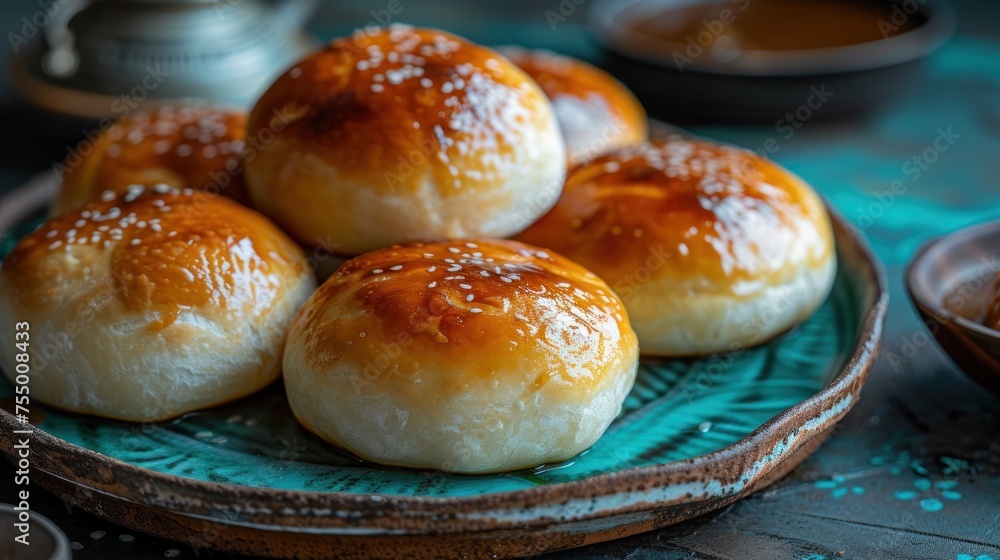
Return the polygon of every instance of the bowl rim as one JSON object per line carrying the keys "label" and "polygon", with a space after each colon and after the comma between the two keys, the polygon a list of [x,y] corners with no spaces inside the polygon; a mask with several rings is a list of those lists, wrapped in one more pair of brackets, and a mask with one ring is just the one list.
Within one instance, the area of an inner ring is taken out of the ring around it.
{"label": "bowl rim", "polygon": [[941,248],[947,243],[956,244],[989,232],[1000,232],[1000,220],[992,220],[963,227],[945,234],[933,237],[925,241],[920,245],[907,265],[904,274],[906,288],[911,300],[918,309],[924,311],[940,323],[954,323],[965,329],[990,338],[1000,338],[1000,331],[993,329],[952,312],[941,303],[935,301],[920,284],[924,278],[918,273],[918,269],[929,262],[931,253],[936,249]]}
{"label": "bowl rim", "polygon": [[[49,535],[52,538],[53,544],[52,554],[48,557],[51,560],[71,560],[71,554],[70,542],[66,534],[51,520],[34,509],[29,508],[31,529],[38,527],[42,533]],[[9,514],[16,519],[18,513],[13,504],[4,503],[0,503],[0,512],[4,515]]]}
{"label": "bowl rim", "polygon": [[[668,7],[714,2],[719,0],[596,0],[588,12],[588,26],[602,48],[626,58],[682,73],[686,71],[694,73],[752,77],[780,77],[813,76],[863,71],[898,65],[925,57],[946,43],[955,29],[954,9],[945,1],[919,3],[918,11],[927,22],[912,30],[878,41],[871,41],[839,47],[774,51],[744,49],[742,58],[728,61],[718,61],[706,56],[696,58],[684,69],[678,70],[669,55],[650,54],[659,50],[671,53],[683,52],[686,44],[660,40],[631,32],[618,20],[625,10],[644,2],[661,3]],[[650,49],[637,48],[636,41],[654,48]],[[898,4],[897,0],[886,1]]]}

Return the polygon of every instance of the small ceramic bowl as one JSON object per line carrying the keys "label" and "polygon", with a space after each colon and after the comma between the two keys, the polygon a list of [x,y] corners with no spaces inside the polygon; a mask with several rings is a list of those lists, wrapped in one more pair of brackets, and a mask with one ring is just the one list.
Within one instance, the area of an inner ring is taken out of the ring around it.
{"label": "small ceramic bowl", "polygon": [[21,513],[11,504],[0,504],[0,557],[9,560],[71,560],[70,544],[65,534],[52,522],[34,511],[28,511],[28,545],[18,543],[13,539],[23,533],[14,525],[20,522],[19,517]]}
{"label": "small ceramic bowl", "polygon": [[[687,53],[687,45],[636,32],[630,26],[649,14],[696,4],[714,4],[734,10],[749,4],[735,0],[731,2],[715,0],[597,0],[590,11],[590,26],[605,54],[603,65],[638,95],[652,116],[678,123],[706,120],[777,120],[791,113],[799,120],[830,116],[863,108],[906,89],[906,84],[918,75],[920,61],[943,44],[952,33],[955,18],[949,7],[941,2],[920,2],[916,12],[909,15],[923,23],[916,28],[885,39],[838,47],[797,50],[736,50],[725,56],[698,55],[680,68],[675,55]],[[900,9],[914,10],[910,5],[902,5]],[[886,0],[899,5],[902,1]]]}
{"label": "small ceramic bowl", "polygon": [[1000,332],[973,320],[984,315],[993,298],[995,281],[1000,274],[1000,220],[967,228],[930,241],[920,248],[908,267],[906,278],[907,287],[912,301],[939,344],[966,373],[985,387],[1000,394]]}

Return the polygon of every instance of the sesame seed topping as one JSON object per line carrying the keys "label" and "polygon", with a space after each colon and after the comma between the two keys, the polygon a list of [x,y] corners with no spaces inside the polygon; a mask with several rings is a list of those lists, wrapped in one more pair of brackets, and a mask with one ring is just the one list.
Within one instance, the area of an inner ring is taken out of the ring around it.
{"label": "sesame seed topping", "polygon": [[390,270],[394,271],[398,271],[402,269],[404,267],[401,265],[396,265],[392,267],[390,267]]}
{"label": "sesame seed topping", "polygon": [[374,274],[380,274],[384,272],[383,269],[375,269],[371,271]]}
{"label": "sesame seed topping", "polygon": [[482,313],[482,309],[478,308],[472,308],[471,307],[470,312],[475,314]]}

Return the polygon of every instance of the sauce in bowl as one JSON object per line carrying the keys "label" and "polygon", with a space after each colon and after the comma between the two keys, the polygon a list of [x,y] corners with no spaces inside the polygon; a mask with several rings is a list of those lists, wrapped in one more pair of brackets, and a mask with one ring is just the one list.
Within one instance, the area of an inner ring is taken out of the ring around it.
{"label": "sauce in bowl", "polygon": [[833,48],[878,41],[914,30],[925,23],[924,15],[912,8],[908,14],[903,6],[888,2],[857,0],[727,0],[676,4],[671,2],[637,3],[620,13],[621,21],[637,38],[681,45],[694,43],[704,48],[764,51],[786,51]]}

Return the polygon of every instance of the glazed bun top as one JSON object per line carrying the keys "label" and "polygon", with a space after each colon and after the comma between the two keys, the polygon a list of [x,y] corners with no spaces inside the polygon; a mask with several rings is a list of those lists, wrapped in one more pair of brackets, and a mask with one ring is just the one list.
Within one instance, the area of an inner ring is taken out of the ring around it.
{"label": "glazed bun top", "polygon": [[178,188],[190,188],[222,194],[242,203],[248,202],[245,190],[240,159],[246,131],[246,114],[240,111],[204,106],[164,106],[152,112],[138,113],[113,124],[94,141],[82,143],[67,160],[62,189],[53,209],[58,213],[96,199],[107,189],[122,193],[134,184],[165,184]]}
{"label": "glazed bun top", "polygon": [[648,132],[647,116],[640,102],[627,88],[608,73],[583,61],[544,50],[530,50],[517,47],[504,47],[501,52],[533,78],[552,102],[565,140],[570,161],[577,163],[616,149],[646,141]]}
{"label": "glazed bun top", "polygon": [[101,285],[83,295],[85,301],[103,297],[118,297],[126,309],[145,315],[157,314],[159,327],[169,326],[185,309],[204,310],[209,319],[216,313],[235,313],[255,317],[267,311],[281,297],[288,280],[309,274],[301,249],[263,216],[230,200],[189,189],[179,190],[161,184],[153,188],[135,187],[119,195],[107,190],[101,199],[52,219],[20,241],[2,265],[2,273],[16,303],[27,308],[46,306],[52,294],[80,292],[84,286]]}
{"label": "glazed bun top", "polygon": [[385,28],[366,28],[349,37],[336,39],[325,48],[301,61],[277,80],[257,103],[250,120],[250,136],[275,136],[298,145],[303,151],[316,153],[324,165],[335,170],[337,180],[362,182],[379,193],[417,192],[430,187],[444,197],[470,189],[490,189],[502,184],[518,161],[519,147],[535,134],[549,127],[554,119],[548,101],[531,78],[496,52],[442,31],[395,25]]}
{"label": "glazed bun top", "polygon": [[380,351],[380,343],[404,347],[406,356],[419,356],[413,364],[408,361],[387,369],[391,377],[377,381],[381,387],[398,383],[398,392],[420,381],[423,372],[449,371],[448,379],[424,381],[443,384],[455,392],[506,371],[528,376],[544,372],[537,384],[551,383],[583,399],[590,393],[590,383],[604,382],[593,364],[634,359],[636,341],[620,301],[600,278],[563,257],[512,241],[455,241],[432,243],[414,243],[368,253],[347,262],[316,292],[297,317],[292,330],[310,333],[298,359],[312,372],[328,371],[335,363],[362,364]]}
{"label": "glazed bun top", "polygon": [[735,296],[752,294],[764,287],[786,283],[804,268],[825,268],[834,257],[831,225],[820,197],[806,184],[784,168],[747,150],[706,141],[673,139],[622,149],[571,169],[560,202],[545,216],[517,238],[522,241],[551,249],[597,271],[613,286],[620,280],[639,273],[676,278],[680,287]]}

